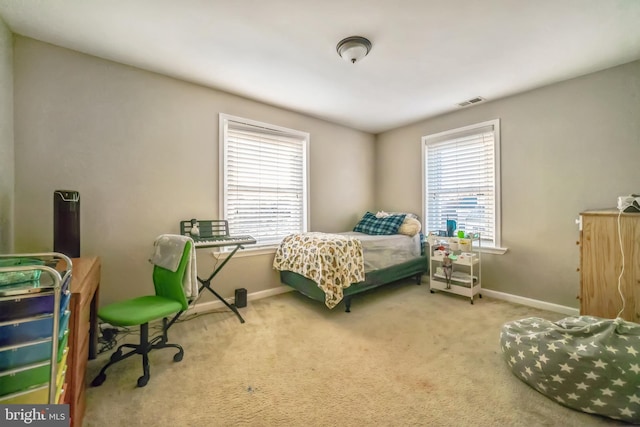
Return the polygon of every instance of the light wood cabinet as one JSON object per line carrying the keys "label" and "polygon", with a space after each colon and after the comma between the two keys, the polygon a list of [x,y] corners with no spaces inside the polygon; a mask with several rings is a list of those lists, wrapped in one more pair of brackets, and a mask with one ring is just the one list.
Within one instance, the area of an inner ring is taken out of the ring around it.
{"label": "light wood cabinet", "polygon": [[[588,211],[581,213],[580,264],[581,279],[580,300],[580,314],[607,318],[615,318],[623,307],[622,299],[620,295],[618,282],[620,276],[620,290],[624,296],[624,311],[619,316],[626,320],[640,323],[640,213],[620,213],[615,209],[608,210]],[[622,272],[624,254],[624,272]]]}

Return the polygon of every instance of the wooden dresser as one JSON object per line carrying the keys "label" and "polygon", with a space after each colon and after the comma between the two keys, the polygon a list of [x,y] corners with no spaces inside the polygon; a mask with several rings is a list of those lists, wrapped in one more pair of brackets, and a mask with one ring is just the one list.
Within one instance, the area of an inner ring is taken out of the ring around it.
{"label": "wooden dresser", "polygon": [[86,370],[88,358],[96,358],[98,332],[97,314],[101,268],[100,258],[96,257],[81,257],[72,259],[73,267],[70,287],[72,294],[70,304],[71,314],[69,328],[69,335],[68,375],[70,375],[69,388],[66,394],[66,401],[70,406],[71,427],[81,427],[85,410],[85,396]]}
{"label": "wooden dresser", "polygon": [[[607,210],[589,211],[581,213],[582,227],[580,243],[580,269],[581,275],[580,314],[614,319],[622,308],[622,302],[618,289],[618,280],[622,267],[622,253],[620,249],[618,230],[618,212],[615,208]],[[625,299],[625,308],[620,317],[640,324],[640,213],[621,213],[620,218],[620,233],[624,255],[624,272],[620,281],[620,287]]]}

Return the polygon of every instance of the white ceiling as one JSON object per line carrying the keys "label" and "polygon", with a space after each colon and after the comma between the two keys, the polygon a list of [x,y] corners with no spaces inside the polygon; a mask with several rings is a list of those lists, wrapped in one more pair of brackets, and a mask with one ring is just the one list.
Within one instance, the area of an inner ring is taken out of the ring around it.
{"label": "white ceiling", "polygon": [[[379,132],[460,108],[456,104],[477,96],[491,100],[640,59],[640,0],[245,0],[0,0],[0,14],[12,32],[67,48],[244,96],[372,133]],[[367,57],[354,65],[337,56],[336,45],[345,36],[360,35],[369,38],[374,46]]]}

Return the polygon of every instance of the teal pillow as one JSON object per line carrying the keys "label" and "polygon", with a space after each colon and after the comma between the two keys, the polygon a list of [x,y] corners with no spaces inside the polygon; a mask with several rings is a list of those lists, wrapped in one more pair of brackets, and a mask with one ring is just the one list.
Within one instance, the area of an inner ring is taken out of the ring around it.
{"label": "teal pillow", "polygon": [[399,228],[402,224],[406,216],[405,214],[395,215],[390,215],[382,218],[378,218],[370,212],[367,212],[354,228],[353,231],[360,232],[372,235],[388,235],[397,234]]}

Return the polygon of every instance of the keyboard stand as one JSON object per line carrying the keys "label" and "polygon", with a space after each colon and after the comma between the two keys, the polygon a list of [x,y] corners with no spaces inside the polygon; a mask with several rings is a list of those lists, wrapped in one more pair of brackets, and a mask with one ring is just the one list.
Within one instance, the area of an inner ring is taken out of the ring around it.
{"label": "keyboard stand", "polygon": [[205,288],[211,292],[222,302],[231,310],[234,312],[239,319],[241,323],[245,323],[235,304],[230,304],[214,290],[211,286],[211,281],[219,272],[233,256],[239,249],[243,249],[242,244],[237,244],[233,250],[219,266],[214,269],[214,270],[207,279],[197,278],[201,285],[199,290],[199,294]]}
{"label": "keyboard stand", "polygon": [[244,249],[243,245],[257,243],[253,237],[247,235],[239,236],[230,236],[228,220],[200,220],[192,219],[180,222],[180,234],[192,237],[196,244],[196,249],[229,246],[235,246],[235,248],[228,254],[226,258],[211,274],[207,279],[197,278],[200,283],[199,294],[205,288],[215,295],[218,299],[234,312],[239,319],[241,323],[245,323],[235,304],[230,304],[211,287],[211,281],[234,255],[240,249]]}

